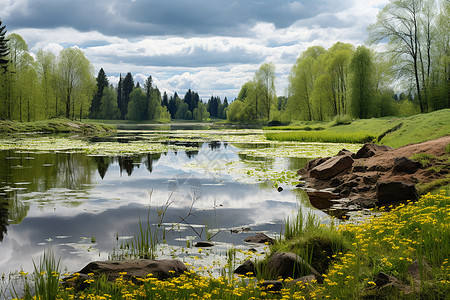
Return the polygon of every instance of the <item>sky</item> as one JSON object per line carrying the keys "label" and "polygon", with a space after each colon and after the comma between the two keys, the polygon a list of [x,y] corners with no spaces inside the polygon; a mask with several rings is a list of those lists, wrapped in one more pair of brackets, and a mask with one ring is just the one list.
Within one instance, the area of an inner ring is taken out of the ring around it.
{"label": "sky", "polygon": [[237,96],[242,85],[251,79],[261,64],[269,62],[276,66],[276,87],[278,96],[286,95],[289,74],[298,57],[308,47],[318,45],[328,48],[338,41],[360,45],[364,44],[367,38],[367,26],[375,22],[378,11],[386,5],[388,0],[213,0],[0,0],[0,17],[9,33],[19,33],[28,44],[31,53],[36,53],[40,48],[58,54],[61,49],[75,46],[81,48],[94,67],[96,76],[100,68],[104,69],[111,83],[116,84],[120,74],[132,73],[135,80],[141,83],[150,75],[160,90],[184,96],[188,89],[198,92],[204,101],[213,95],[232,100]]}

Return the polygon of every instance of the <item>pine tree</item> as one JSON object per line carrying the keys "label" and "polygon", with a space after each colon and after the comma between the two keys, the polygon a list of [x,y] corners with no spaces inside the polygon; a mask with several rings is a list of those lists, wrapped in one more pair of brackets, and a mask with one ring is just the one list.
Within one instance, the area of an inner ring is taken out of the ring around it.
{"label": "pine tree", "polygon": [[10,61],[8,57],[10,53],[7,43],[9,39],[6,39],[6,34],[7,30],[5,29],[6,27],[4,24],[2,27],[2,22],[0,18],[0,66],[4,71],[6,73],[8,66]]}
{"label": "pine tree", "polygon": [[168,96],[166,92],[167,91],[165,91],[163,96],[161,105],[167,107],[168,107],[169,99],[168,101]]}
{"label": "pine tree", "polygon": [[103,68],[101,68],[99,72],[96,80],[97,82],[97,91],[94,95],[92,101],[92,103],[90,109],[90,118],[94,118],[95,119],[100,117],[100,107],[104,89],[108,87],[109,83]]}
{"label": "pine tree", "polygon": [[121,100],[122,104],[119,108],[121,112],[121,118],[124,119],[127,114],[128,110],[128,105],[130,101],[130,93],[133,91],[134,87],[134,81],[131,73],[129,71],[125,77],[125,78],[122,83],[122,96]]}
{"label": "pine tree", "polygon": [[120,75],[119,80],[117,88],[117,105],[119,110],[119,114],[118,118],[121,119],[121,113],[123,109],[123,80],[121,74]]}

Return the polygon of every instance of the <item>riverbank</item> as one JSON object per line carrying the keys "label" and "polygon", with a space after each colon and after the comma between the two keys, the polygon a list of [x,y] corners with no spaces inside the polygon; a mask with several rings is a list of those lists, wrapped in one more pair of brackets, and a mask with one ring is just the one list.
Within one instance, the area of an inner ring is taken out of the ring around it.
{"label": "riverbank", "polygon": [[68,133],[91,134],[114,132],[116,129],[115,125],[111,124],[94,123],[89,121],[86,122],[74,121],[67,119],[51,119],[32,122],[23,122],[4,120],[0,120],[0,134],[29,133]]}
{"label": "riverbank", "polygon": [[406,145],[399,148],[394,148],[382,145],[366,144],[355,153],[347,150],[340,151],[336,156],[315,159],[308,162],[304,168],[297,172],[303,181],[302,186],[308,194],[311,204],[316,208],[331,212],[358,211],[369,208],[393,205],[410,200],[414,201],[421,195],[434,190],[443,188],[448,190],[450,182],[450,135],[420,143]]}
{"label": "riverbank", "polygon": [[265,135],[268,140],[308,142],[338,142],[361,143],[372,142],[397,148],[412,143],[417,143],[441,137],[446,135],[450,135],[450,109],[443,109],[432,113],[415,115],[403,118],[397,117],[389,117],[369,119],[347,120],[341,120],[329,122],[301,122],[288,126],[265,127],[266,132]]}
{"label": "riverbank", "polygon": [[[256,274],[248,274],[239,278],[233,276],[230,270],[219,278],[198,274],[196,269],[191,268],[185,274],[167,279],[159,279],[151,275],[141,278],[129,278],[126,272],[121,272],[119,277],[112,281],[107,281],[107,277],[100,274],[90,273],[81,278],[82,288],[71,285],[58,285],[59,279],[68,275],[61,274],[61,268],[54,258],[48,257],[35,269],[34,277],[37,296],[52,295],[52,298],[65,299],[243,299],[439,299],[445,299],[450,292],[450,263],[448,256],[450,249],[450,198],[442,193],[436,195],[428,194],[416,202],[400,206],[388,212],[381,211],[378,216],[359,224],[330,225],[322,225],[315,221],[301,222],[288,222],[291,229],[285,240],[276,241],[271,247],[271,252],[289,251],[307,258],[313,266],[319,258],[325,257],[319,263],[327,262],[327,266],[321,271],[322,282],[313,279],[300,281],[288,277],[268,282],[263,267],[256,268]],[[21,274],[25,286],[29,285],[25,273]],[[306,217],[299,213],[301,221]],[[230,255],[230,265],[234,259]],[[203,265],[200,270],[209,268]],[[31,296],[27,292],[24,298]],[[224,266],[224,271],[230,266]]]}

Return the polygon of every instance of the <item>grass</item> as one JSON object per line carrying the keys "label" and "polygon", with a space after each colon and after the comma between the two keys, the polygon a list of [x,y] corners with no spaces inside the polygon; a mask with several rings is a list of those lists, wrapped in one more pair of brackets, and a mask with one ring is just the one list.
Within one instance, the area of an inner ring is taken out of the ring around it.
{"label": "grass", "polygon": [[[328,142],[350,142],[357,143],[369,141],[370,138],[378,143],[394,147],[398,147],[412,143],[417,143],[447,135],[450,135],[450,109],[444,109],[435,112],[407,117],[388,117],[368,119],[360,119],[349,122],[348,118],[342,117],[330,122],[298,122],[294,123],[290,126],[272,127],[265,127],[266,132],[265,135],[270,140],[307,142],[305,141]],[[321,129],[316,131],[317,127]]]}
{"label": "grass", "polygon": [[115,126],[97,123],[90,122],[86,122],[74,121],[67,119],[50,119],[39,121],[29,122],[7,121],[0,120],[0,134],[5,134],[29,132],[59,133],[81,133],[88,134],[115,131]]}
{"label": "grass", "polygon": [[[305,220],[290,220],[288,239],[276,243],[271,250],[276,251],[287,249],[294,251],[302,247],[310,249],[326,240],[331,240],[329,253],[325,247],[311,251],[310,261],[326,259],[330,266],[323,271],[324,283],[319,285],[317,282],[292,284],[290,278],[283,280],[284,288],[279,292],[271,292],[259,286],[260,280],[251,276],[245,279],[227,276],[216,278],[211,275],[199,276],[194,268],[181,276],[159,281],[150,274],[146,277],[130,279],[123,272],[117,280],[109,282],[103,277],[94,277],[94,274],[88,274],[89,278],[83,280],[88,287],[81,291],[59,285],[56,294],[54,281],[61,276],[56,271],[59,267],[55,260],[47,256],[35,271],[37,299],[48,299],[46,295],[51,295],[52,299],[241,299],[428,299],[445,299],[450,293],[450,197],[443,192],[435,195],[427,194],[414,203],[410,202],[398,206],[360,223],[347,223],[337,226],[333,222],[329,225],[320,225],[311,217],[305,216]],[[375,278],[381,272],[396,277],[402,284],[382,288],[376,285]],[[414,263],[418,265],[419,272],[415,275],[408,272],[408,267]],[[233,256],[232,251],[228,255],[232,264]],[[22,299],[31,299],[29,294]]]}
{"label": "grass", "polygon": [[302,131],[280,132],[266,132],[265,135],[268,140],[287,141],[310,142],[319,142],[342,143],[362,143],[371,142],[377,137],[367,132],[361,131],[349,133],[334,132],[326,130],[322,131]]}

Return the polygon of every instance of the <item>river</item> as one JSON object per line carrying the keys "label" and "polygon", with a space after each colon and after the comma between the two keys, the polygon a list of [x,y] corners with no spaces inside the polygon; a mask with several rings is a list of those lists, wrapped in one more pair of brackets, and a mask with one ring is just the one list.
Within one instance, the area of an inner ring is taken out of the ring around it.
{"label": "river", "polygon": [[[9,274],[22,270],[28,272],[33,271],[33,261],[38,262],[44,251],[51,249],[65,272],[76,272],[90,261],[125,257],[128,250],[123,247],[149,221],[158,241],[157,258],[175,257],[194,265],[202,258],[201,264],[208,264],[225,259],[230,247],[245,250],[256,246],[246,244],[243,238],[261,232],[277,239],[283,231],[286,218],[295,214],[299,209],[314,214],[324,222],[330,222],[330,216],[310,205],[306,194],[294,186],[298,180],[295,172],[304,166],[308,160],[314,157],[331,155],[343,148],[355,151],[360,145],[291,143],[271,142],[265,140],[262,129],[213,129],[203,126],[122,126],[115,136],[88,138],[69,136],[26,135],[0,139],[0,274]],[[191,245],[209,239],[216,243],[213,248],[200,250]],[[256,248],[263,253],[265,245]]]}

